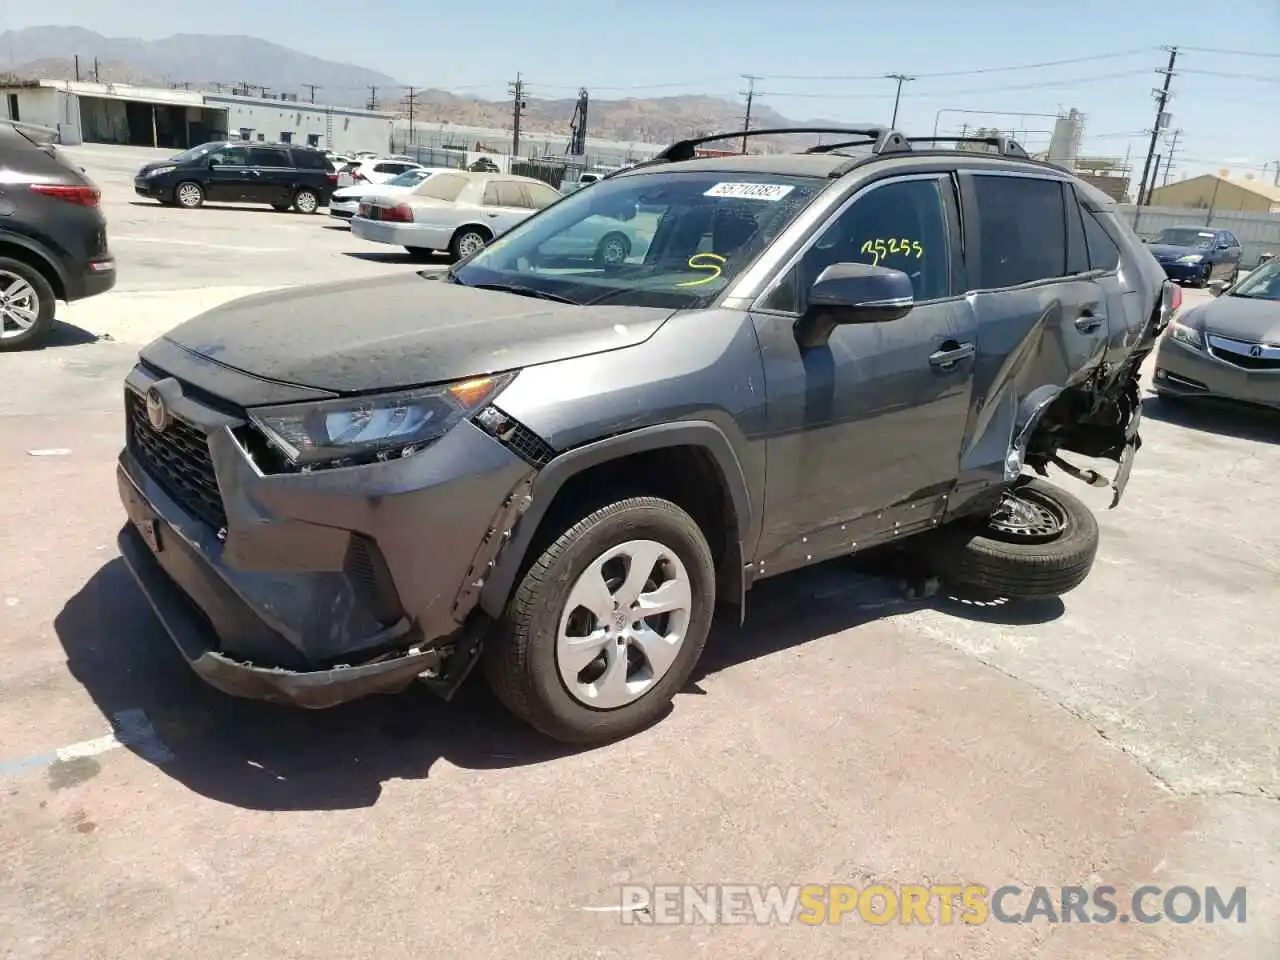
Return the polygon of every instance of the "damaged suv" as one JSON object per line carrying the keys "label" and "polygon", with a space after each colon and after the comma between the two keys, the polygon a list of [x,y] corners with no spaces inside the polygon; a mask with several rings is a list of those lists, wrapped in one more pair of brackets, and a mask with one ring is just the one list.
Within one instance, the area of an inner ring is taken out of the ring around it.
{"label": "damaged suv", "polygon": [[[126,381],[127,445],[119,458],[118,485],[129,516],[120,550],[179,649],[203,679],[229,694],[319,708],[422,680],[447,698],[479,662],[501,701],[535,728],[564,742],[599,743],[631,734],[656,719],[694,671],[717,606],[744,611],[747,589],[762,578],[910,537],[945,579],[1011,598],[1061,595],[1088,575],[1098,544],[1098,524],[1082,501],[1040,478],[1051,463],[1092,485],[1107,481],[1060,458],[1060,451],[1117,461],[1112,507],[1122,494],[1139,441],[1138,369],[1178,304],[1161,268],[1098,191],[1003,139],[958,151],[875,128],[794,154],[695,158],[696,146],[742,132],[677,143],[655,158],[562,199],[443,273],[414,273],[251,296],[196,317],[146,347]],[[601,259],[556,239],[587,224],[617,223],[636,239],[625,258]]]}

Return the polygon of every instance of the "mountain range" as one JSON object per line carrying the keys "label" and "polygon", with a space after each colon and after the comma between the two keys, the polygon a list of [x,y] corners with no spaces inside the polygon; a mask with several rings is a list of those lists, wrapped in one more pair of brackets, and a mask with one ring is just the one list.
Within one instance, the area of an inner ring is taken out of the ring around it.
{"label": "mountain range", "polygon": [[[272,94],[295,93],[303,100],[311,99],[313,84],[315,100],[341,106],[365,106],[374,95],[381,109],[408,112],[403,97],[408,88],[394,77],[365,67],[315,57],[259,38],[237,35],[179,34],[158,40],[107,37],[79,27],[47,26],[0,32],[0,73],[26,79],[78,79],[209,90],[246,84]],[[687,95],[656,98],[590,99],[589,136],[626,142],[669,142],[693,135],[742,128],[742,103],[706,95]],[[440,89],[425,89],[415,95],[415,120],[503,129],[511,126],[512,103],[493,102]],[[576,100],[527,98],[521,127],[527,132],[567,136]],[[830,121],[794,121],[759,103],[753,111],[752,127],[832,125]],[[754,142],[767,149],[779,144],[763,137]]]}

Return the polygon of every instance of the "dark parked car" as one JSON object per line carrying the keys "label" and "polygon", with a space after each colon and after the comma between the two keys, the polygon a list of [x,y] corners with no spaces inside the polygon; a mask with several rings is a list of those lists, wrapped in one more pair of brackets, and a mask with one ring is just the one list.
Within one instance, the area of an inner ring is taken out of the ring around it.
{"label": "dark parked car", "polygon": [[1203,287],[1216,279],[1224,279],[1234,284],[1240,271],[1241,244],[1229,231],[1190,226],[1163,229],[1150,244],[1151,252],[1170,279]]}
{"label": "dark parked car", "polygon": [[0,121],[0,351],[21,349],[38,343],[55,324],[56,300],[73,301],[111,290],[116,281],[115,261],[108,248],[105,219],[101,210],[99,189],[81,168],[67,161],[53,141],[54,132],[28,125]]}
{"label": "dark parked car", "polygon": [[1155,392],[1167,399],[1210,397],[1243,402],[1280,409],[1280,261],[1273,260],[1250,272],[1245,279],[1225,290],[1218,280],[1212,286],[1216,299],[1175,317],[1159,346],[1154,379]]}
{"label": "dark parked car", "polygon": [[208,201],[217,202],[267,204],[280,211],[291,209],[309,214],[326,205],[337,184],[338,176],[327,156],[318,149],[296,145],[219,141],[191,148],[167,160],[148,164],[140,169],[134,180],[136,194],[164,203],[194,210]]}
{"label": "dark parked car", "polygon": [[[1083,501],[1038,477],[1051,465],[1097,486],[1108,482],[1067,462],[1060,451],[1115,460],[1114,507],[1139,449],[1139,371],[1175,305],[1174,287],[1102,193],[1004,139],[989,141],[1000,153],[925,148],[892,130],[834,131],[836,142],[803,153],[693,158],[698,144],[744,133],[686,141],[538,212],[442,274],[408,274],[257,295],[195,317],[145,348],[126,382],[127,445],[119,457],[118,488],[129,518],[119,548],[183,654],[205,680],[230,694],[321,707],[421,680],[448,697],[478,660],[503,703],[538,729],[563,741],[600,742],[631,734],[659,716],[696,667],[717,604],[743,612],[749,587],[767,577],[907,537],[946,580],[1007,598],[1059,596],[1088,575],[1098,546],[1098,522]],[[601,216],[651,230],[642,255],[611,261],[543,255],[561,235]]]}

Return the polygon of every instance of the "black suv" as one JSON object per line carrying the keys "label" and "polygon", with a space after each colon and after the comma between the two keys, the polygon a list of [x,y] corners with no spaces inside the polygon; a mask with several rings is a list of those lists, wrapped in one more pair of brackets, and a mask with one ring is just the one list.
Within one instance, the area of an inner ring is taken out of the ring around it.
{"label": "black suv", "polygon": [[105,219],[100,208],[100,191],[79,167],[67,162],[53,142],[54,131],[8,121],[0,121],[0,351],[14,350],[38,343],[55,323],[56,300],[73,301],[111,290],[116,281],[115,261],[108,248]]}
{"label": "black suv", "polygon": [[337,186],[338,176],[328,158],[319,149],[279,143],[253,143],[241,141],[218,141],[191,148],[167,160],[144,165],[135,176],[134,184],[137,195],[189,209],[199,208],[207,201],[215,202],[267,204],[279,211],[292,210],[309,214],[326,205]]}
{"label": "black suv", "polygon": [[[908,537],[943,579],[1003,598],[1056,597],[1084,581],[1098,550],[1098,522],[1083,501],[1041,478],[1050,466],[1096,486],[1108,482],[1061,457],[1065,451],[1116,461],[1115,506],[1140,443],[1139,367],[1177,306],[1176,290],[1103,193],[1003,139],[976,142],[999,152],[947,149],[875,128],[802,153],[694,158],[697,145],[743,132],[676,143],[655,160],[606,177],[538,212],[442,274],[415,273],[260,294],[195,317],[145,348],[126,382],[127,445],[119,458],[118,487],[129,518],[119,548],[183,654],[209,683],[238,695],[320,707],[421,679],[448,697],[478,660],[504,704],[539,729],[564,741],[599,742],[632,733],[659,716],[695,670],[717,603],[741,610],[755,581]],[[627,257],[602,261],[591,240],[605,230],[629,235]]]}

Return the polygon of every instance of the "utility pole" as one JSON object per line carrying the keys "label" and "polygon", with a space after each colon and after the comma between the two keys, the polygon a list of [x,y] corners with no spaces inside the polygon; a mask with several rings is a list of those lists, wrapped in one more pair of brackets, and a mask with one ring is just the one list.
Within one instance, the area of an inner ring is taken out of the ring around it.
{"label": "utility pole", "polygon": [[897,82],[893,112],[890,128],[896,128],[896,122],[899,110],[900,99],[903,83],[912,81],[917,78],[910,76],[899,73],[886,75],[885,79],[890,79]]}
{"label": "utility pole", "polygon": [[1168,184],[1173,164],[1174,155],[1177,148],[1177,144],[1182,132],[1181,129],[1176,129],[1171,134],[1165,159],[1165,166],[1163,178],[1161,186],[1166,186]]}
{"label": "utility pole", "polygon": [[1275,177],[1273,182],[1275,186],[1280,187],[1280,160],[1275,161],[1276,165],[1276,172]]}
{"label": "utility pole", "polygon": [[515,81],[509,84],[509,91],[513,99],[513,122],[512,157],[519,157],[519,146],[521,119],[527,105],[524,92],[524,84],[521,74],[517,72],[517,77]]}
{"label": "utility pole", "polygon": [[[1157,154],[1154,159],[1151,180],[1151,184],[1148,188],[1144,205],[1150,206],[1151,202],[1151,197],[1154,191],[1156,179],[1158,178],[1162,157],[1162,155]],[[1167,160],[1166,162],[1166,173],[1167,171]]]}
{"label": "utility pole", "polygon": [[408,131],[407,144],[412,144],[415,142],[414,119],[416,93],[415,88],[409,87],[405,99],[408,117]]}
{"label": "utility pole", "polygon": [[320,88],[318,85],[312,84],[302,84],[309,90],[309,102],[315,103],[315,91]]}
{"label": "utility pole", "polygon": [[743,127],[744,133],[742,142],[741,153],[745,155],[747,151],[747,137],[744,132],[750,130],[753,103],[756,95],[755,90],[756,82],[762,78],[755,75],[742,75],[743,79],[748,81],[748,89],[739,93],[746,98],[744,123]]}
{"label": "utility pole", "polygon": [[79,82],[81,78],[80,73],[79,55],[74,55],[74,76],[76,81]]}
{"label": "utility pole", "polygon": [[377,91],[376,86],[370,86],[370,95],[367,104],[367,110],[374,111],[378,110]]}
{"label": "utility pole", "polygon": [[1169,122],[1165,110],[1169,97],[1169,91],[1178,52],[1177,46],[1169,47],[1169,59],[1167,69],[1158,72],[1163,73],[1164,79],[1161,89],[1153,92],[1157,100],[1157,110],[1138,193],[1138,206],[1135,212],[1134,230],[1137,224],[1147,191],[1149,177],[1158,139],[1161,131]]}
{"label": "utility pole", "polygon": [[93,73],[94,77],[94,82],[100,82],[99,64],[99,60],[96,56],[94,59]]}

